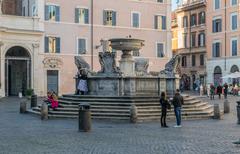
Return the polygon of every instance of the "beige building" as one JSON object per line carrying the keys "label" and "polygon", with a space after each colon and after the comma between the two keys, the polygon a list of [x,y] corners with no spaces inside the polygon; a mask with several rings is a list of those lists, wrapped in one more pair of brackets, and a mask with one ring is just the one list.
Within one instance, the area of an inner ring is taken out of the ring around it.
{"label": "beige building", "polygon": [[206,80],[206,48],[205,44],[206,44],[205,38],[206,34],[206,0],[189,0],[187,1],[183,1],[174,12],[175,14],[173,20],[176,23],[172,25],[173,31],[174,36],[172,41],[173,43],[173,47],[175,54],[179,54],[182,56],[181,65],[181,84],[185,90],[195,90],[199,88],[201,84],[205,86]]}
{"label": "beige building", "polygon": [[212,0],[207,3],[207,43],[206,48],[207,46],[207,74],[208,72],[207,81],[209,83],[214,83],[215,85],[220,84],[228,81],[223,81],[221,77],[230,73],[231,72],[239,71],[240,63],[240,54],[239,49],[240,45],[238,40],[240,35],[239,16],[239,10],[240,0]]}
{"label": "beige building", "polygon": [[[99,47],[101,39],[105,39],[123,37],[129,36],[145,40],[145,46],[139,51],[134,51],[133,55],[135,58],[144,57],[149,59],[149,70],[156,71],[160,71],[172,55],[171,48],[171,0],[123,0],[119,1],[113,0],[76,0],[72,1],[62,0],[0,0],[0,29],[1,79],[0,96],[16,95],[20,92],[26,93],[26,89],[33,88],[36,94],[41,95],[45,95],[48,90],[54,90],[60,95],[64,93],[73,93],[75,90],[75,82],[73,78],[77,70],[74,64],[74,56],[82,56],[91,66],[94,71],[100,70],[100,66],[98,60],[98,52],[102,50]],[[120,52],[116,51],[119,59]]]}

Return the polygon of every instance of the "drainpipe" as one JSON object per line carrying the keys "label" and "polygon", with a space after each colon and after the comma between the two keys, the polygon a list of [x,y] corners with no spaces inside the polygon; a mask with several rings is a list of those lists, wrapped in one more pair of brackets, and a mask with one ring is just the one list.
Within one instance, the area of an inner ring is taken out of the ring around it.
{"label": "drainpipe", "polygon": [[225,27],[225,37],[224,35],[225,43],[225,51],[224,64],[224,69],[226,72],[226,62],[227,64],[226,53],[227,47],[226,46],[227,40],[226,39],[227,35],[226,37],[227,33],[226,34],[227,29],[226,26],[227,28],[226,23],[227,25],[226,20],[227,15],[226,10],[226,0],[225,1],[225,6],[224,10],[225,14],[225,21],[224,19]]}
{"label": "drainpipe", "polygon": [[93,0],[91,0],[91,69],[93,72]]}

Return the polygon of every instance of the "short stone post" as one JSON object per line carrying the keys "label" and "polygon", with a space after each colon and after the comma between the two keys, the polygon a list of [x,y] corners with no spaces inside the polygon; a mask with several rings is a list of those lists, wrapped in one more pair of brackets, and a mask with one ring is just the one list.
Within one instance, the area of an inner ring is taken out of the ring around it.
{"label": "short stone post", "polygon": [[200,86],[200,96],[203,96],[203,92],[204,94],[202,83]]}
{"label": "short stone post", "polygon": [[229,113],[230,111],[230,103],[226,98],[224,101],[224,113]]}
{"label": "short stone post", "polygon": [[48,118],[48,107],[47,103],[43,102],[41,108],[41,120],[47,120]]}
{"label": "short stone post", "polygon": [[240,101],[237,101],[237,105],[238,103],[237,108],[237,112],[238,122],[236,123],[240,124]]}
{"label": "short stone post", "polygon": [[79,131],[82,132],[90,132],[91,130],[91,116],[90,105],[88,104],[79,104],[79,119],[78,117],[79,125]]}
{"label": "short stone post", "polygon": [[137,123],[137,108],[135,104],[132,104],[130,110],[130,122],[133,123]]}
{"label": "short stone post", "polygon": [[21,101],[20,104],[20,113],[26,113],[27,107],[27,102],[25,101]]}
{"label": "short stone post", "polygon": [[221,116],[219,104],[214,104],[214,114],[213,119],[219,119],[220,121],[221,117]]}

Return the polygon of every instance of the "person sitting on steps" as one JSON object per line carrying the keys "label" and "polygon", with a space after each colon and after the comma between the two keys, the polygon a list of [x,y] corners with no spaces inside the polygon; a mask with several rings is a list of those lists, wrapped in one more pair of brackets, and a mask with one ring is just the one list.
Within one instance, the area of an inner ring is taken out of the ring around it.
{"label": "person sitting on steps", "polygon": [[54,110],[56,110],[56,109],[58,106],[58,99],[56,94],[54,93],[56,92],[48,91],[47,94],[47,100],[44,101],[47,102],[48,106],[48,109],[51,108]]}

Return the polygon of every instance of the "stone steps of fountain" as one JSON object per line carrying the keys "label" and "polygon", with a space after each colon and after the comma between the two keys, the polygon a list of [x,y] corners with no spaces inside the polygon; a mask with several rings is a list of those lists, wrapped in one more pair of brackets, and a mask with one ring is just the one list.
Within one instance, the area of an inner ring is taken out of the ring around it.
{"label": "stone steps of fountain", "polygon": [[[144,97],[138,96],[132,97],[126,96],[128,97],[113,97],[85,96],[65,95],[59,98],[59,107],[54,111],[50,109],[49,113],[49,117],[54,118],[78,118],[78,107],[80,103],[86,103],[90,104],[91,108],[90,107],[92,118],[95,119],[107,119],[112,120],[110,119],[129,120],[130,118],[130,109],[132,104],[135,104],[137,108],[139,121],[150,121],[159,120],[161,112],[161,108],[159,102],[159,97]],[[182,115],[187,117],[189,119],[193,119],[210,118],[212,115],[213,107],[206,102],[202,102],[193,97],[188,96],[184,96],[184,103],[182,111]],[[174,114],[173,109],[167,115],[171,118],[175,118]],[[40,112],[40,106],[33,109],[32,112]]]}

